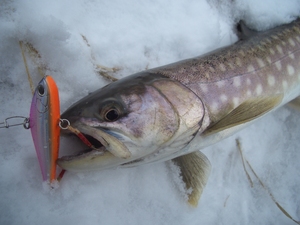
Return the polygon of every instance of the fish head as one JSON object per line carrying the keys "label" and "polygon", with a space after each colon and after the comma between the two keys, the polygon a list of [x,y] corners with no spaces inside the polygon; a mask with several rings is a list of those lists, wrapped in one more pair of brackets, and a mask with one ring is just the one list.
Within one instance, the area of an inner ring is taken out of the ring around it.
{"label": "fish head", "polygon": [[[92,93],[80,100],[68,109],[62,114],[61,118],[69,120],[71,126],[77,129],[87,137],[92,137],[96,149],[71,156],[64,156],[57,161],[58,165],[66,170],[79,171],[100,169],[104,169],[132,163],[150,156],[164,152],[162,155],[166,155],[166,148],[170,154],[179,149],[191,140],[200,127],[204,112],[203,104],[199,98],[191,91],[183,85],[178,82],[157,74],[143,73],[139,73],[117,81],[106,86]],[[173,143],[174,147],[170,148]]]}

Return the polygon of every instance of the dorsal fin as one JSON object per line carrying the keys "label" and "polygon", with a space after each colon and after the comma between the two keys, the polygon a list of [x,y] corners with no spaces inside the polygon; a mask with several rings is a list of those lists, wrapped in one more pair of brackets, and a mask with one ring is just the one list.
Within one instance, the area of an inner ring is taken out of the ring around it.
{"label": "dorsal fin", "polygon": [[282,100],[283,96],[282,94],[278,94],[278,95],[255,99],[251,99],[244,102],[228,114],[223,118],[211,126],[204,132],[203,131],[203,135],[206,135],[216,133],[221,131],[250,121],[253,120],[266,113],[278,105]]}
{"label": "dorsal fin", "polygon": [[236,25],[237,35],[238,36],[240,40],[244,40],[249,38],[249,37],[253,36],[258,32],[254,30],[253,30],[248,27],[247,26],[243,20],[240,20],[238,24]]}

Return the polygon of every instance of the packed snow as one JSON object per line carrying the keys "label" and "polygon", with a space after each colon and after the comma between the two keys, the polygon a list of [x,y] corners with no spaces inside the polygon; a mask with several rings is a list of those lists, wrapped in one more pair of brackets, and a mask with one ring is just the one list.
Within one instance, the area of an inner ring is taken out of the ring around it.
{"label": "packed snow", "polygon": [[[39,167],[30,132],[20,126],[0,129],[0,224],[41,224],[45,225],[56,224],[173,224],[296,224],[276,206],[270,195],[296,220],[300,221],[300,170],[299,111],[285,106],[231,137],[217,144],[202,150],[210,159],[212,166],[212,172],[197,208],[190,207],[185,201],[186,195],[176,167],[171,162],[141,166],[133,168],[77,173],[67,172],[56,190],[44,188]],[[96,64],[121,69],[111,75],[120,78],[145,69],[160,66],[202,54],[220,47],[232,44],[237,40],[233,27],[241,18],[252,28],[263,30],[292,21],[300,15],[300,2],[296,0],[281,0],[193,1],[173,0],[136,1],[130,0],[96,1],[90,0],[74,1],[2,0],[0,4],[0,120],[17,115],[28,116],[32,96],[20,48],[19,41],[30,43],[39,53],[41,58],[35,61],[27,52],[26,57],[30,73],[35,85],[42,79],[35,64],[43,65],[46,73],[53,76],[57,83],[60,93],[62,111],[87,94],[109,83],[96,72]],[[245,156],[264,185],[264,188],[246,163],[247,169],[253,181],[253,188],[248,181],[236,143],[238,137]],[[71,151],[75,144],[71,141],[62,140],[62,151]]]}

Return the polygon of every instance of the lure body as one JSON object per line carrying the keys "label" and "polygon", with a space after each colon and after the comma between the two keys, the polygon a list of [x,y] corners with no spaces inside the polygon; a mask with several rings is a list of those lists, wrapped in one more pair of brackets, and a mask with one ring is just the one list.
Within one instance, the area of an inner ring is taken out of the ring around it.
{"label": "lure body", "polygon": [[55,82],[51,76],[45,76],[39,83],[35,91],[32,101],[30,111],[30,124],[31,132],[36,151],[40,166],[42,174],[43,181],[50,181],[50,183],[55,180],[56,176],[56,161],[58,157],[60,129],[59,125],[60,115],[60,106],[58,89]]}

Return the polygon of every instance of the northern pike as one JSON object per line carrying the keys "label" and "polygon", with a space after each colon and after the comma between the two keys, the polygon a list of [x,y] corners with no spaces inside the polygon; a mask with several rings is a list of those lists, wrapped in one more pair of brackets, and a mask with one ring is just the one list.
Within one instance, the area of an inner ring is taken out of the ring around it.
{"label": "northern pike", "polygon": [[181,61],[171,64],[137,73],[110,84],[90,94],[73,105],[62,114],[61,118],[68,119],[72,125],[88,137],[92,137],[97,144],[97,150],[86,151],[76,155],[64,156],[57,161],[58,165],[64,169],[74,171],[81,171],[119,167],[130,167],[155,162],[174,160],[181,170],[183,180],[192,191],[189,195],[189,203],[196,206],[209,175],[211,166],[207,158],[200,150],[229,136],[263,116],[294,99],[300,95],[300,19],[291,23],[261,32],[253,32],[240,22],[239,28],[240,40],[233,45],[221,48],[201,56]]}

